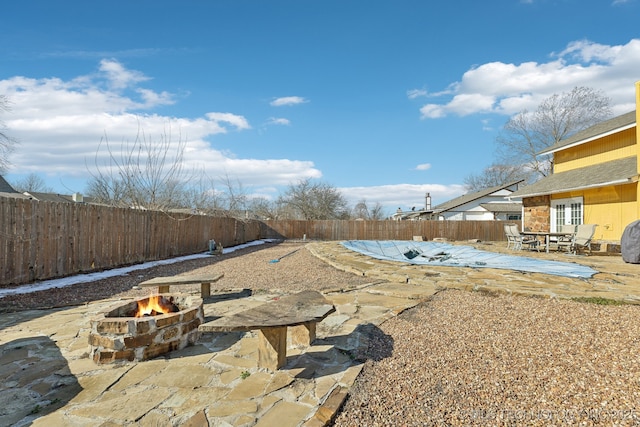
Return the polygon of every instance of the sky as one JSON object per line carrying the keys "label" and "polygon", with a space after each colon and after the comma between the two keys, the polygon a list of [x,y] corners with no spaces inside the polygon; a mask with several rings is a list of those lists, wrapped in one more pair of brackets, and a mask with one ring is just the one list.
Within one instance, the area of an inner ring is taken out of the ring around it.
{"label": "sky", "polygon": [[364,199],[370,207],[379,202],[387,213],[423,207],[428,192],[434,206],[464,194],[464,177],[481,172],[495,160],[495,140],[509,117],[526,109],[532,111],[545,98],[585,85],[608,96],[615,116],[635,109],[634,83],[640,79],[640,0],[445,0],[350,0],[181,0],[112,0],[108,2],[24,0],[3,4],[3,25],[0,46],[0,93],[9,99],[11,110],[0,114],[6,133],[19,142],[9,160],[13,165],[4,178],[15,182],[34,172],[59,194],[83,193],[96,167],[141,136],[151,145],[170,140],[173,146],[184,145],[184,165],[212,179],[221,190],[225,181],[239,183],[247,195],[275,200],[287,187],[307,178],[336,187],[352,205]]}

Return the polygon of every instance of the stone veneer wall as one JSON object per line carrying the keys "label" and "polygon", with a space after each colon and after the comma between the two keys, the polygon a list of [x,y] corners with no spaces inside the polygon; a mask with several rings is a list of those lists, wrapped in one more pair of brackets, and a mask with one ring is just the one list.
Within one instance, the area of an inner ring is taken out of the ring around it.
{"label": "stone veneer wall", "polygon": [[523,227],[527,228],[531,231],[540,231],[545,232],[550,231],[550,196],[535,196],[537,197],[523,198]]}
{"label": "stone veneer wall", "polygon": [[180,307],[185,307],[181,311],[167,314],[137,318],[129,317],[114,317],[119,312],[129,312],[132,305],[137,305],[136,301],[130,302],[114,309],[107,309],[90,321],[91,331],[89,335],[90,356],[96,364],[103,364],[133,361],[143,361],[171,351],[178,350],[195,343],[199,337],[198,326],[204,322],[203,302],[201,298],[187,296],[175,296],[175,303]]}

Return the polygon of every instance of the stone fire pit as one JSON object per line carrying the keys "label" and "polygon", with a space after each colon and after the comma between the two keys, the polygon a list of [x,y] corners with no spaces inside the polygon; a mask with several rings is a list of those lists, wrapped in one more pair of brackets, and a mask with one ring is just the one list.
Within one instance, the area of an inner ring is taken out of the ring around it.
{"label": "stone fire pit", "polygon": [[146,305],[151,297],[135,300],[107,309],[90,321],[91,331],[89,336],[90,356],[96,364],[102,364],[133,361],[143,361],[194,344],[199,337],[198,326],[204,322],[203,303],[202,298],[190,295],[170,295],[162,294],[165,300],[172,301],[174,311],[164,314],[156,314],[139,317],[133,317],[140,303]]}

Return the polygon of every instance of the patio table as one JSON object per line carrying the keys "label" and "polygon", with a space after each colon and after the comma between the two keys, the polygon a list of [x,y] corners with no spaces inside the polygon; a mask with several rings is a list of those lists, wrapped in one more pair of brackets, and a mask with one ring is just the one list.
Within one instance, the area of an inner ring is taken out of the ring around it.
{"label": "patio table", "polygon": [[545,249],[546,253],[549,253],[550,239],[552,237],[571,237],[575,233],[559,232],[546,232],[536,231],[538,232],[530,231],[524,231],[519,234],[526,236],[537,236],[535,237],[544,236],[545,238]]}

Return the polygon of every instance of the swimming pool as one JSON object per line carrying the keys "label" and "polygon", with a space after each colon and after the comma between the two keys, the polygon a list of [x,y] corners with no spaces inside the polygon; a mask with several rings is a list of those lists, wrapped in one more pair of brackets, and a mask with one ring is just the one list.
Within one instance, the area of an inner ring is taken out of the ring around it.
{"label": "swimming pool", "polygon": [[389,241],[367,240],[352,240],[341,242],[343,247],[377,259],[404,262],[417,265],[448,266],[483,268],[493,268],[550,274],[561,276],[579,278],[590,278],[599,271],[576,263],[554,261],[483,251],[470,246],[447,244],[449,243],[393,240]]}

